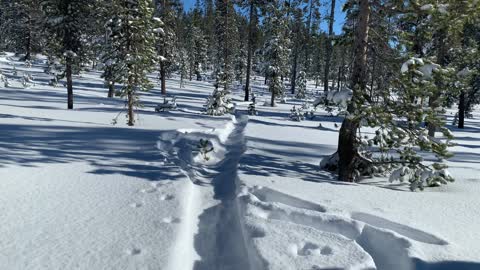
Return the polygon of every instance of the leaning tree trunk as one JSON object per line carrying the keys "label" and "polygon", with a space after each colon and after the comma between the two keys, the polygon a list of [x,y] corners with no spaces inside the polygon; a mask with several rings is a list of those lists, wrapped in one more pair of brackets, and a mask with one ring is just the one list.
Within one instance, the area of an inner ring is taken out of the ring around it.
{"label": "leaning tree trunk", "polygon": [[359,98],[363,96],[366,88],[366,77],[367,55],[370,9],[369,0],[360,0],[359,20],[355,35],[356,35],[354,47],[354,60],[352,77],[351,82],[351,87],[353,91],[352,99],[349,104],[347,109],[349,116],[345,117],[340,130],[337,153],[339,157],[338,167],[339,171],[339,180],[351,182],[354,181],[354,169],[355,159],[358,158],[358,145],[356,133],[361,121],[355,117],[355,111],[359,108],[356,108]]}
{"label": "leaning tree trunk", "polygon": [[329,87],[329,83],[330,65],[333,48],[332,44],[333,28],[335,12],[335,7],[336,1],[332,0],[331,5],[331,11],[329,21],[329,30],[328,37],[326,41],[326,51],[325,49],[326,54],[325,60],[324,79],[324,91],[328,93]]}
{"label": "leaning tree trunk", "polygon": [[72,70],[72,61],[71,57],[67,57],[66,60],[66,70],[67,90],[67,99],[68,109],[73,109],[73,89]]}

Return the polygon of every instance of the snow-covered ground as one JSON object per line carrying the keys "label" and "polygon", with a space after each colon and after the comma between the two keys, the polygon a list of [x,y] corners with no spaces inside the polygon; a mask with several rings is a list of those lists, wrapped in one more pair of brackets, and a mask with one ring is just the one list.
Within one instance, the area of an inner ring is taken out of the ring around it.
{"label": "snow-covered ground", "polygon": [[[75,110],[66,111],[66,90],[62,87],[50,87],[41,60],[28,68],[10,56],[0,58],[0,70],[9,79],[10,87],[0,86],[0,269],[125,269],[214,270],[273,269],[277,270],[352,269],[406,270],[413,269],[480,269],[480,179],[478,175],[480,168],[480,113],[474,113],[474,119],[468,119],[465,130],[454,130],[458,145],[452,149],[456,155],[449,163],[456,182],[443,187],[410,193],[408,186],[377,178],[354,184],[334,181],[334,176],[317,168],[321,158],[335,151],[341,119],[319,110],[313,120],[295,122],[288,119],[291,107],[302,103],[293,97],[273,108],[260,106],[270,98],[260,78],[253,83],[257,96],[257,116],[246,116],[248,103],[243,102],[240,88],[231,95],[238,103],[236,116],[212,117],[202,114],[202,106],[214,87],[208,82],[186,81],[186,88],[180,89],[178,79],[168,80],[169,94],[177,97],[179,110],[156,114],[154,107],[163,100],[158,87],[142,96],[144,107],[139,110],[138,126],[128,128],[121,114],[115,127],[111,122],[124,108],[124,100],[108,99],[99,72],[88,72],[75,79]],[[215,149],[206,160],[197,152],[199,139],[210,139]],[[34,76],[35,85],[24,88],[20,82],[25,72]]]}

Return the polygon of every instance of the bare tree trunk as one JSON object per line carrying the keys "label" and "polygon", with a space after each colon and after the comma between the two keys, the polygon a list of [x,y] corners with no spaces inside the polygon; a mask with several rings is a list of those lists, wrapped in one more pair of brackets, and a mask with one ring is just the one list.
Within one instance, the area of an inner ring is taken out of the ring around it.
{"label": "bare tree trunk", "polygon": [[328,93],[329,87],[329,80],[330,68],[330,64],[332,53],[333,48],[332,44],[333,28],[335,13],[335,8],[336,0],[332,0],[331,3],[331,11],[329,21],[329,30],[328,37],[326,41],[326,48],[324,76],[324,91]]}
{"label": "bare tree trunk", "polygon": [[[443,68],[446,64],[446,59],[447,47],[445,43],[446,35],[445,28],[439,31],[437,39],[438,50],[437,55],[437,61],[439,65]],[[435,83],[437,87],[436,93],[429,99],[429,106],[433,109],[437,108],[442,104],[439,104],[441,95],[441,92],[444,87],[444,83],[441,81],[436,81]],[[428,135],[431,137],[435,137],[435,133],[437,128],[433,123],[428,123]]]}
{"label": "bare tree trunk", "polygon": [[109,86],[108,97],[108,98],[112,98],[114,97],[115,87],[113,82],[110,82],[108,88]]}
{"label": "bare tree trunk", "polygon": [[307,38],[304,42],[305,48],[305,53],[304,72],[306,72],[308,75],[309,67],[309,62],[310,50],[309,50],[311,31],[312,25],[311,20],[312,22],[313,8],[313,0],[310,0],[309,7],[309,13],[307,23]]}
{"label": "bare tree trunk", "polygon": [[244,101],[249,101],[250,93],[250,85],[251,67],[252,61],[254,36],[253,33],[254,29],[253,24],[254,23],[253,18],[255,6],[254,4],[254,0],[250,0],[250,8],[249,21],[249,25],[248,32],[249,30],[248,39],[248,46],[246,74],[245,93]]}
{"label": "bare tree trunk", "polygon": [[291,93],[294,94],[295,92],[296,84],[297,74],[298,56],[298,50],[299,49],[295,48],[293,63],[292,75],[291,82]]}
{"label": "bare tree trunk", "polygon": [[271,96],[271,107],[275,107],[275,93],[276,92],[272,91]]}
{"label": "bare tree trunk", "polygon": [[66,60],[66,70],[67,90],[67,97],[68,109],[73,109],[73,89],[72,70],[72,61],[71,57],[67,57]]}
{"label": "bare tree trunk", "polygon": [[464,128],[465,110],[466,110],[465,101],[465,91],[462,91],[459,98],[459,103],[458,110],[459,108],[458,115],[458,128]]}
{"label": "bare tree trunk", "polygon": [[135,121],[134,120],[134,102],[133,89],[130,89],[128,92],[127,96],[128,100],[128,121],[127,125],[130,126],[134,126]]}
{"label": "bare tree trunk", "polygon": [[161,61],[160,64],[160,71],[161,89],[161,93],[162,95],[166,95],[167,91],[166,90],[166,74],[165,65],[163,61]]}
{"label": "bare tree trunk", "polygon": [[354,47],[354,61],[353,72],[351,82],[351,87],[353,91],[352,99],[349,104],[347,110],[353,116],[347,116],[343,121],[339,136],[338,146],[339,164],[338,162],[339,176],[339,180],[351,182],[354,181],[354,164],[355,160],[358,156],[357,142],[356,133],[360,123],[360,119],[352,117],[355,115],[355,110],[357,110],[355,102],[357,102],[359,98],[363,96],[366,88],[366,78],[365,78],[367,63],[367,55],[368,39],[370,12],[370,7],[369,0],[360,0],[359,19],[355,35],[356,35]]}

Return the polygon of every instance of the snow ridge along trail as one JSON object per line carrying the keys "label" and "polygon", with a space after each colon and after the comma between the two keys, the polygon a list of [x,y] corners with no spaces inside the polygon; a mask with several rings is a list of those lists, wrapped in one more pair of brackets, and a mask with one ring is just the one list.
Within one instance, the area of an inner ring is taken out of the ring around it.
{"label": "snow ridge along trail", "polygon": [[[240,158],[245,151],[244,129],[249,119],[245,116],[237,118],[233,116],[223,129],[219,129],[207,131],[189,130],[181,130],[163,136],[158,143],[158,148],[168,160],[176,164],[191,181],[190,188],[185,196],[183,222],[178,234],[176,243],[167,269],[222,270],[245,270],[263,269],[262,263],[252,251],[256,250],[250,245],[250,240],[245,237],[242,219],[243,214],[238,202],[237,193],[240,182],[237,173],[237,169]],[[200,139],[209,139],[215,150],[209,154],[209,159],[205,160],[197,150],[197,146]]]}
{"label": "snow ridge along trail", "polygon": [[253,187],[242,191],[240,196],[244,204],[245,222],[247,230],[254,239],[254,246],[258,254],[266,261],[267,269],[292,269],[366,269],[389,270],[412,270],[419,269],[415,255],[415,245],[431,245],[439,250],[448,251],[448,242],[436,236],[405,225],[399,224],[371,215],[357,212],[348,217],[330,211],[325,207],[290,196],[266,187]]}

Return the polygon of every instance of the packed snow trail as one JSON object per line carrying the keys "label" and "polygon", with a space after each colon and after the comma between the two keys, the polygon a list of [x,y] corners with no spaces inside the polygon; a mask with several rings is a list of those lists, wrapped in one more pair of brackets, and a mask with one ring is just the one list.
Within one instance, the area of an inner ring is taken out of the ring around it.
{"label": "packed snow trail", "polygon": [[[241,210],[238,203],[237,192],[240,183],[237,173],[238,163],[245,150],[244,130],[247,123],[247,117],[233,118],[223,129],[206,132],[189,130],[180,131],[174,134],[163,136],[159,142],[159,149],[164,152],[166,156],[181,168],[185,175],[192,181],[184,213],[184,224],[178,233],[176,252],[173,252],[168,269],[221,270],[230,270],[263,269],[261,263],[252,252],[253,250],[244,234]],[[205,160],[200,154],[195,151],[196,143],[201,139],[209,139],[215,148],[209,160]]]}

